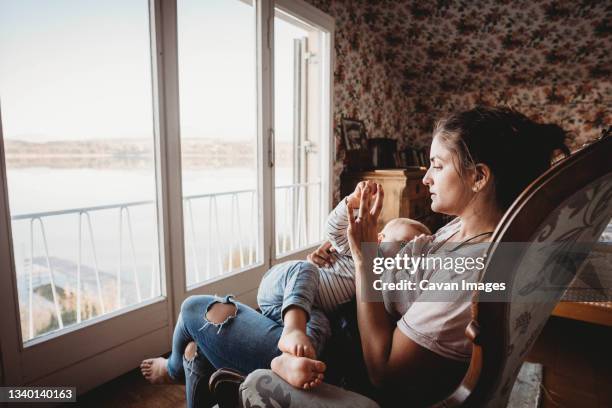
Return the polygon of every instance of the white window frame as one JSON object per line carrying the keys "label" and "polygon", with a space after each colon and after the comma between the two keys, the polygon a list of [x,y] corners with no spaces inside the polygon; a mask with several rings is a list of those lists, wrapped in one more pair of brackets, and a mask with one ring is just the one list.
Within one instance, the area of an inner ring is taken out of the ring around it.
{"label": "white window frame", "polygon": [[[333,87],[334,47],[335,19],[313,6],[301,0],[275,0],[270,15],[270,42],[274,42],[274,24],[275,8],[323,32],[322,47],[325,51],[321,53],[322,79],[322,88],[327,90],[321,97],[321,110],[322,114],[321,121],[321,140],[327,142],[321,144],[321,158],[323,170],[321,176],[322,187],[321,191],[325,193],[323,197],[322,210],[323,218],[332,208],[333,200],[335,145],[333,133]],[[290,260],[303,259],[321,243],[319,243],[287,253],[276,255],[275,241],[270,248],[270,261],[271,265]],[[274,115],[274,104],[269,108]],[[274,197],[271,198],[272,206],[274,203]],[[274,224],[273,229],[274,234],[276,229]],[[273,77],[270,84],[274,84]],[[273,54],[270,60],[274,61]]]}
{"label": "white window frame", "polygon": [[[274,15],[275,6],[325,32],[328,61],[324,61],[323,81],[329,91],[323,97],[325,116],[322,120],[326,140],[321,151],[325,172],[322,177],[327,195],[327,207],[332,208],[334,146],[332,120],[332,87],[334,19],[301,0],[256,0],[257,60],[257,93],[259,225],[262,236],[262,262],[249,270],[225,275],[196,287],[186,289],[185,268],[179,113],[176,0],[149,0],[151,40],[156,168],[158,184],[158,202],[161,206],[158,216],[160,247],[161,297],[87,321],[76,327],[30,341],[24,347],[21,336],[15,267],[12,248],[12,239],[2,125],[2,116],[0,111],[0,311],[0,384],[15,385],[72,385],[81,394],[138,366],[142,358],[164,354],[170,350],[173,330],[182,301],[191,294],[233,293],[244,303],[255,305],[257,287],[265,271],[275,262],[274,193],[274,168],[266,158],[273,153],[274,115],[273,85]],[[281,258],[286,259],[304,258],[316,245]]]}

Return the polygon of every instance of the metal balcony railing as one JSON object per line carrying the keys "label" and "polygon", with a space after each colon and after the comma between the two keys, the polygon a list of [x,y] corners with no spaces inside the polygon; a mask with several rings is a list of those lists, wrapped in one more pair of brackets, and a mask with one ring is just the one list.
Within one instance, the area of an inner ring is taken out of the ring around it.
{"label": "metal balcony railing", "polygon": [[[59,330],[65,327],[46,229],[45,222],[54,217],[72,215],[78,217],[78,244],[76,250],[76,324],[83,322],[82,312],[84,255],[84,242],[88,240],[95,278],[96,302],[101,314],[122,308],[122,294],[125,274],[129,274],[135,290],[135,299],[138,303],[159,293],[158,240],[157,233],[152,236],[150,280],[148,297],[143,292],[138,269],[132,212],[138,207],[155,205],[156,201],[139,201],[107,205],[16,215],[12,217],[12,222],[29,222],[29,268],[17,276],[20,280],[27,273],[27,339],[35,338],[34,321],[34,275],[35,237],[39,231],[50,287],[55,317]],[[189,282],[200,283],[229,271],[246,268],[260,260],[260,232],[258,228],[257,190],[238,190],[225,192],[185,196],[183,200],[187,264],[191,266]],[[321,233],[321,182],[313,182],[276,186],[276,226],[275,241],[278,255],[293,251],[310,243],[309,236],[318,240]],[[116,299],[113,306],[104,296],[99,263],[99,253],[96,243],[92,217],[102,211],[116,211],[118,226],[117,247],[117,265],[114,278],[116,283]],[[198,222],[202,223],[194,209],[196,205],[207,210],[206,228],[198,228]],[[207,230],[207,239],[203,241],[198,233]],[[219,201],[231,204],[220,210]],[[309,217],[314,217],[315,222],[309,223]],[[123,250],[127,243],[127,258]],[[309,227],[316,230],[307,233]]]}

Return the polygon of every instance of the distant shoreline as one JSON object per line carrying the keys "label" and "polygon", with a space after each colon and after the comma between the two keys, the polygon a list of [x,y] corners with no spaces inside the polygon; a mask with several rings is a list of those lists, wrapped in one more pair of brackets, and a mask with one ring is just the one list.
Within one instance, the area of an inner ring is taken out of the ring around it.
{"label": "distant shoreline", "polygon": [[[76,168],[113,169],[137,169],[150,168],[154,162],[153,140],[117,139],[82,141],[60,141],[39,143],[18,141],[9,138],[5,142],[5,155],[8,168],[19,169],[38,167],[74,169]],[[216,139],[185,139],[181,141],[183,149],[182,160],[183,169],[233,168],[255,167],[257,147],[255,143],[221,141]],[[288,142],[278,142],[276,150],[277,162],[280,166],[290,166],[292,161],[292,144]]]}

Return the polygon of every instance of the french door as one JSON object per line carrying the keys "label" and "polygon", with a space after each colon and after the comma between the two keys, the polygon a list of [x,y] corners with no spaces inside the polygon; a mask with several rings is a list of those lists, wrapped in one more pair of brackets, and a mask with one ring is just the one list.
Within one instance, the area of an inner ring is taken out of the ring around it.
{"label": "french door", "polygon": [[189,294],[232,294],[253,306],[260,277],[275,262],[303,256],[322,241],[322,226],[331,201],[331,55],[334,24],[331,18],[301,1],[225,0],[111,0],[102,2],[10,0],[0,3],[0,302],[3,312],[0,338],[3,384],[74,385],[79,394],[137,366],[140,359],[169,352],[172,332],[181,303]]}

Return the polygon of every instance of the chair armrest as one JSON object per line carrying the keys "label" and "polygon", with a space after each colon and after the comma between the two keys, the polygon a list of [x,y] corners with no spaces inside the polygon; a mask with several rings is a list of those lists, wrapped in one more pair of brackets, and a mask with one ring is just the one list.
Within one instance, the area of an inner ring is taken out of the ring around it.
{"label": "chair armrest", "polygon": [[245,378],[240,372],[227,368],[221,368],[214,372],[209,379],[209,389],[214,396],[218,403],[218,408],[236,408],[240,406],[239,399],[239,386],[244,382]]}
{"label": "chair armrest", "polygon": [[325,383],[309,391],[297,389],[286,382],[270,370],[259,369],[249,374],[239,388],[239,406],[244,408],[249,406],[295,408],[309,406],[316,406],[322,408],[380,408],[377,403],[362,395]]}

